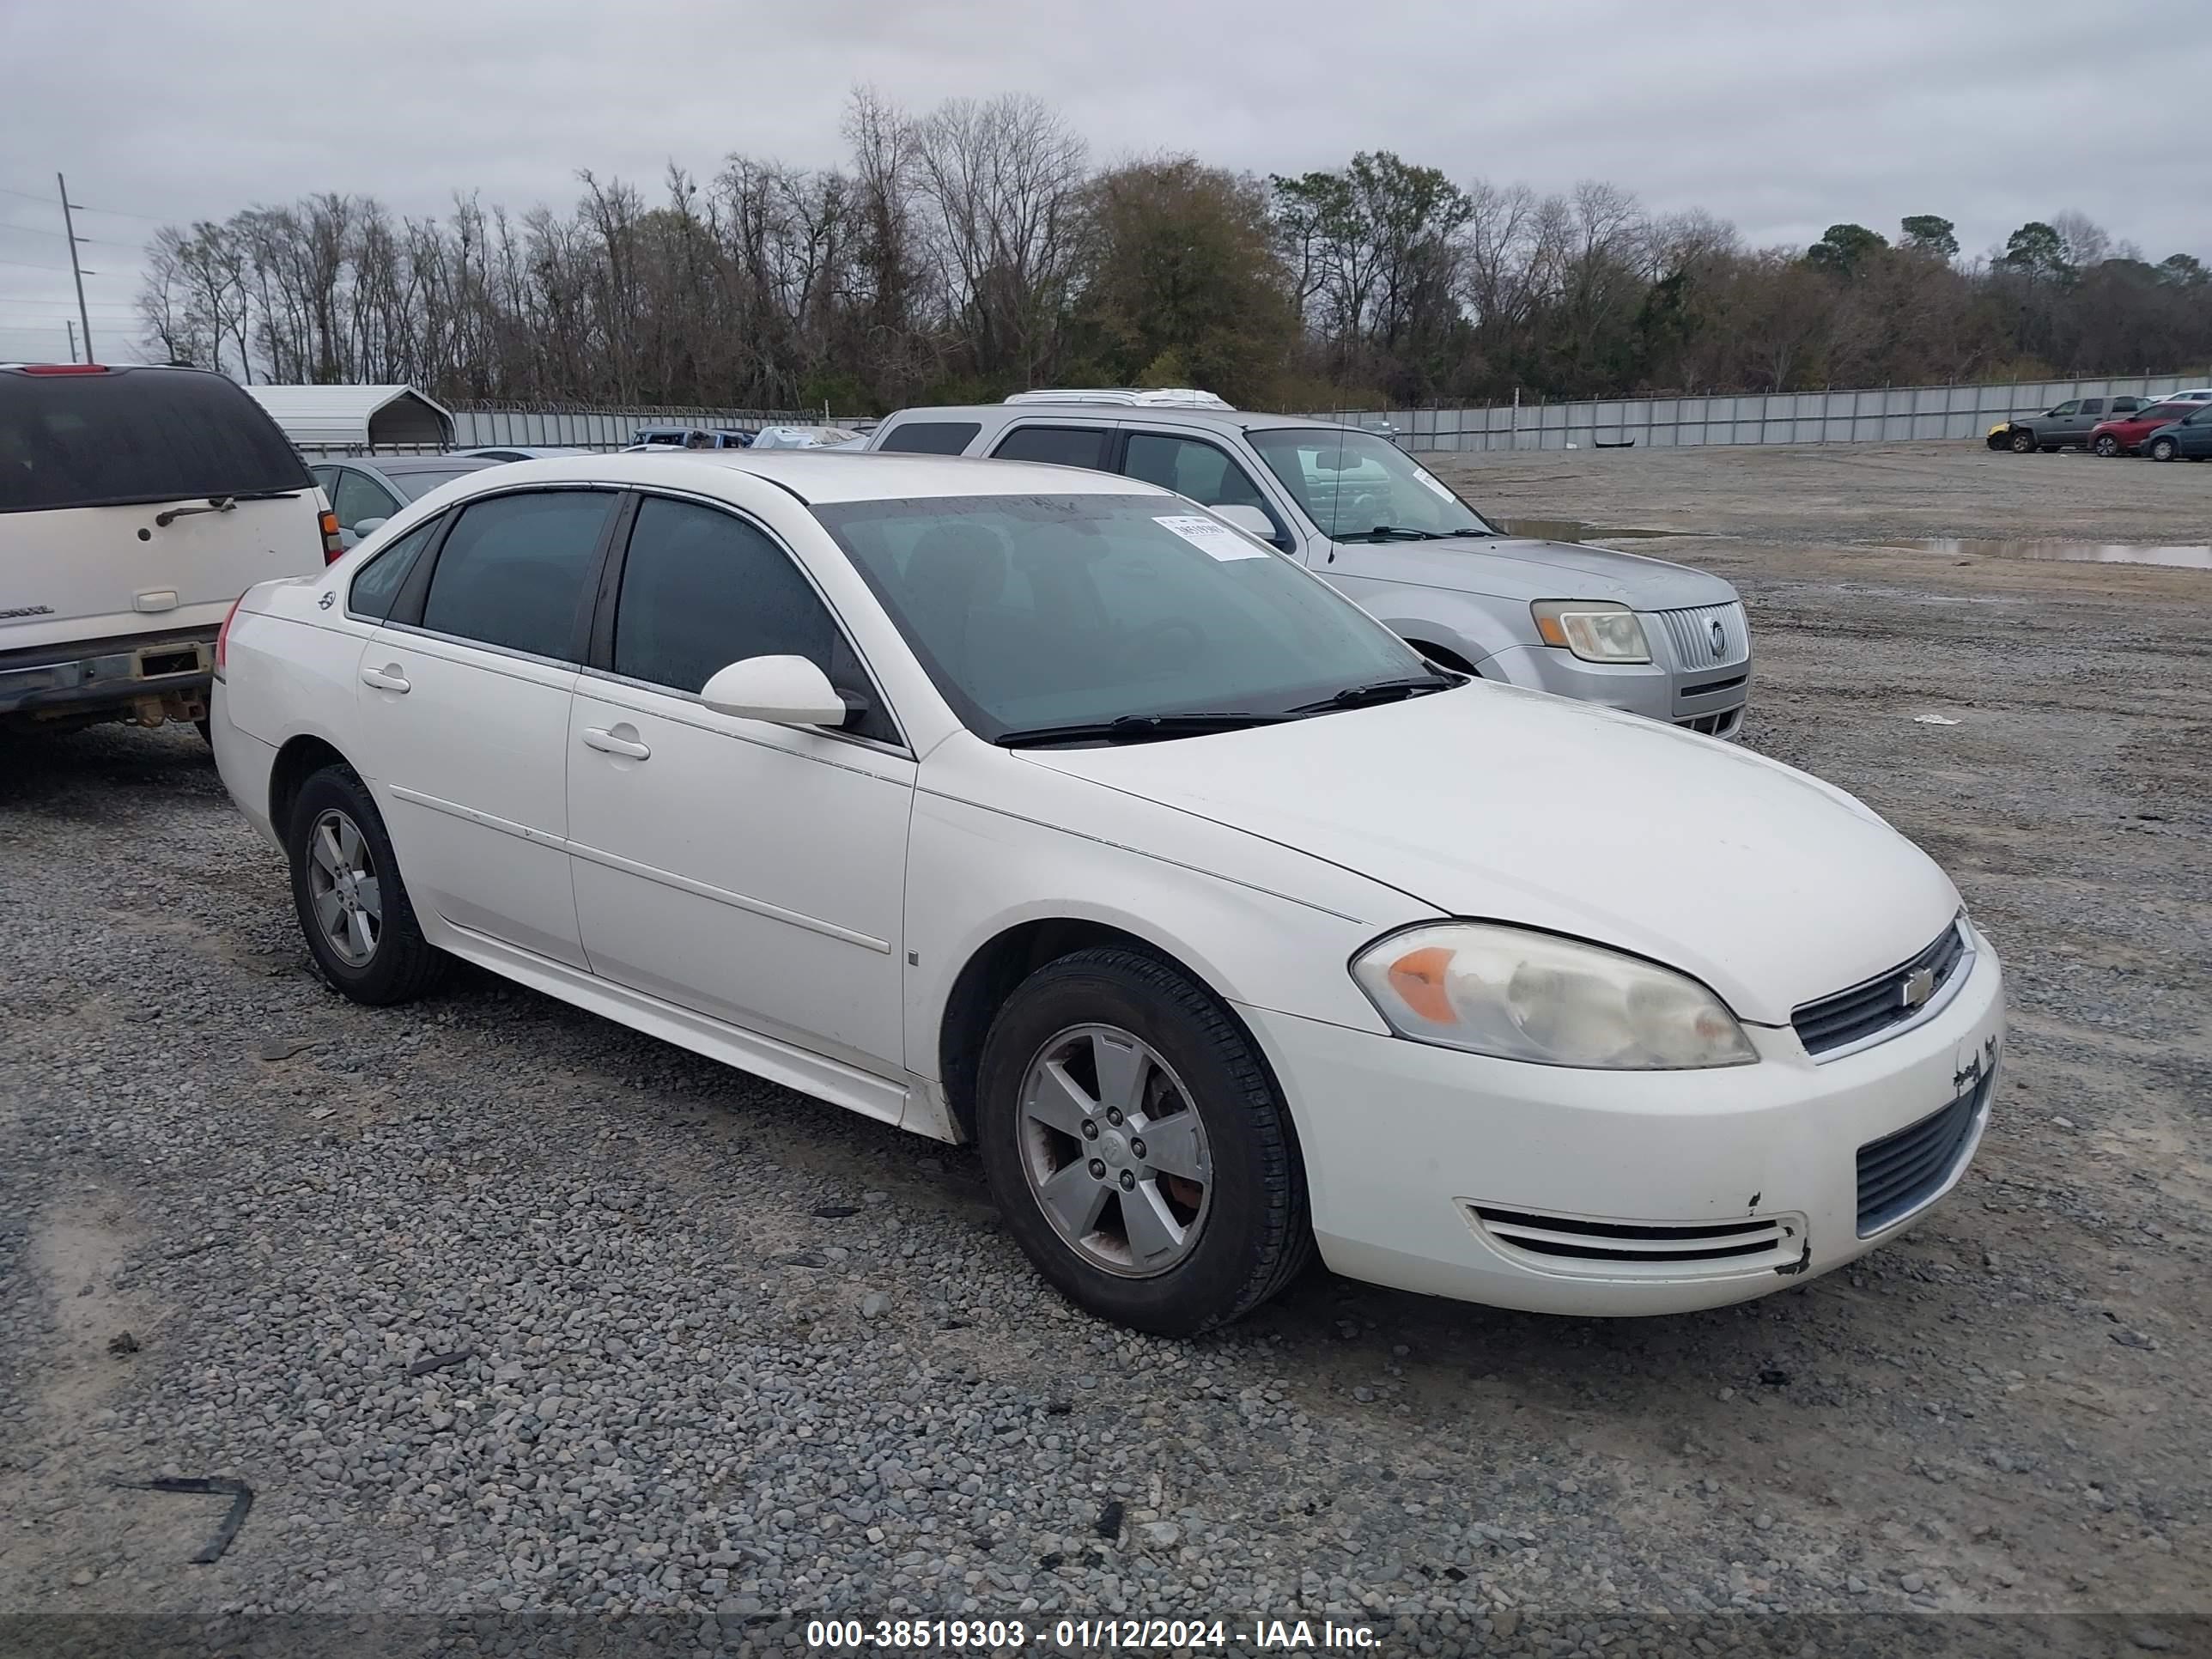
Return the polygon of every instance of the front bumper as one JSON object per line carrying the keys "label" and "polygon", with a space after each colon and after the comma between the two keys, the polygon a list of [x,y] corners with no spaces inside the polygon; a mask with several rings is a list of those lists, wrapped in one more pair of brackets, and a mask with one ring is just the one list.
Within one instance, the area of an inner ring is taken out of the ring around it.
{"label": "front bumper", "polygon": [[[1939,1016],[1860,1051],[1815,1064],[1790,1030],[1747,1027],[1762,1058],[1756,1065],[1691,1073],[1603,1073],[1502,1061],[1257,1009],[1242,1009],[1283,1084],[1300,1140],[1321,1255],[1337,1273],[1397,1288],[1531,1311],[1593,1316],[1668,1314],[1753,1299],[1846,1263],[1906,1228],[1957,1185],[1986,1126],[2003,1028],[2002,975],[1996,955],[1978,934],[1967,977]],[[1929,1161],[1907,1205],[1887,1201],[1861,1226],[1861,1151],[1876,1170],[1915,1144],[1903,1131],[1919,1133]]]}
{"label": "front bumper", "polygon": [[1478,665],[1484,676],[1677,725],[1720,738],[1735,738],[1741,731],[1748,695],[1752,665],[1749,660],[1708,672],[1684,672],[1662,661],[1642,665],[1593,664],[1583,661],[1564,649],[1537,644],[1510,647]]}

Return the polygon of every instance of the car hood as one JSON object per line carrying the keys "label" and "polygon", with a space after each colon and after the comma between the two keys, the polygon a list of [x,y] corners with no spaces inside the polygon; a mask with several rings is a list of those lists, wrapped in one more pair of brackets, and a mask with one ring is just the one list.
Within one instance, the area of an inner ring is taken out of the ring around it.
{"label": "car hood", "polygon": [[1741,748],[1638,718],[1507,686],[1479,684],[1402,702],[1210,736],[1103,748],[1018,750],[1018,758],[1291,847],[1389,885],[1447,915],[1519,923],[1606,944],[1674,966],[1705,981],[1747,1021],[1783,1025],[1796,1006],[1876,975],[1923,948],[1960,908],[1956,889],[1931,860],[1862,804],[1832,786]]}
{"label": "car hood", "polygon": [[1644,611],[1733,602],[1738,596],[1730,583],[1709,573],[1655,558],[1585,544],[1509,538],[1468,538],[1425,543],[1335,543],[1333,559],[1317,568],[1325,574],[1465,592],[1510,599],[1568,599],[1610,600]]}

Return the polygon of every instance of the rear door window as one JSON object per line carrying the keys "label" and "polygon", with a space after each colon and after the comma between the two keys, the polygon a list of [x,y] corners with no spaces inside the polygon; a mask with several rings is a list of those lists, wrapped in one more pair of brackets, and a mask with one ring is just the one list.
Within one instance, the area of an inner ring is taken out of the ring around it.
{"label": "rear door window", "polygon": [[347,611],[360,617],[380,621],[388,617],[393,604],[417,559],[434,538],[435,532],[443,520],[442,515],[406,534],[373,557],[354,578],[348,593]]}
{"label": "rear door window", "polygon": [[878,446],[880,452],[951,455],[962,454],[981,430],[980,422],[908,422],[896,426]]}
{"label": "rear door window", "polygon": [[571,490],[513,493],[465,506],[440,552],[423,604],[422,626],[428,630],[558,660],[575,660],[586,586],[595,567],[597,550],[617,497],[611,491]]}
{"label": "rear door window", "polygon": [[2088,398],[2082,402],[2080,412],[2085,416],[2100,416],[2104,412],[2105,400],[2101,398]]}
{"label": "rear door window", "polygon": [[228,378],[200,371],[145,368],[90,374],[45,375],[0,369],[0,512],[302,493],[314,486],[304,461],[258,403]]}
{"label": "rear door window", "polygon": [[1017,427],[1005,435],[993,453],[994,458],[1060,465],[1105,471],[1105,453],[1111,429],[1103,428],[1027,425]]}

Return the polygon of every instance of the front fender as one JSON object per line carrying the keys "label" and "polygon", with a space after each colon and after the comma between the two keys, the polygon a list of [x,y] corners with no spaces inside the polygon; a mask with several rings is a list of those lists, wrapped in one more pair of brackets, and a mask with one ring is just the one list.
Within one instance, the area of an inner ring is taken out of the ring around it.
{"label": "front fender", "polygon": [[1370,593],[1364,600],[1368,609],[1398,636],[1418,644],[1442,647],[1482,672],[1504,678],[1483,666],[1490,659],[1516,647],[1540,644],[1526,604],[1434,589],[1418,590],[1418,608]]}

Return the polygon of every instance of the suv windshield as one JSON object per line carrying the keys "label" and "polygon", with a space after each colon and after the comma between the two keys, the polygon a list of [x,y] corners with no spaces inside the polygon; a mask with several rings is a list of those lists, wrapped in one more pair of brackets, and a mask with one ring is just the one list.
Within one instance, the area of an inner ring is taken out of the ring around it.
{"label": "suv windshield", "polygon": [[992,742],[1109,742],[1171,737],[1279,720],[1389,695],[1410,695],[1449,685],[1395,635],[1321,582],[1244,535],[1163,495],[957,497],[817,505],[812,511],[859,568],[947,701],[970,730]]}
{"label": "suv windshield", "polygon": [[1320,531],[1334,541],[1414,539],[1500,533],[1440,480],[1386,439],[1347,427],[1262,428],[1246,432],[1247,440]]}
{"label": "suv windshield", "polygon": [[33,510],[289,494],[314,488],[302,459],[261,407],[235,383],[210,373],[162,368],[120,368],[103,372],[43,375],[0,370],[0,511]]}

